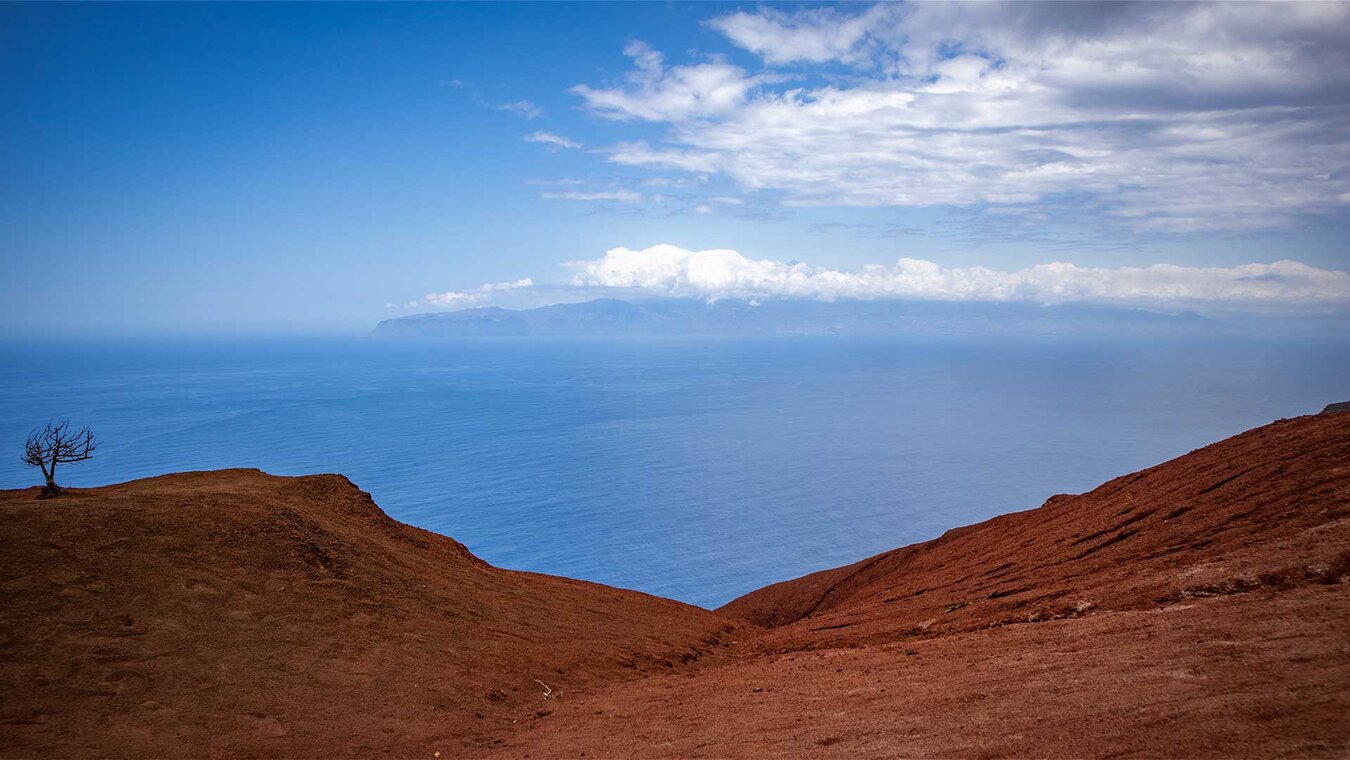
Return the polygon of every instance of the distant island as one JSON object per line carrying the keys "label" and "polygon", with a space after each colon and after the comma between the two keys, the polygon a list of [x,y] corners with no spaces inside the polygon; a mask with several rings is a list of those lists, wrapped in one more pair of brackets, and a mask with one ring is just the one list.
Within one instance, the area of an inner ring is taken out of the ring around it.
{"label": "distant island", "polygon": [[402,338],[649,336],[887,335],[986,335],[1011,334],[1079,335],[1160,334],[1225,334],[1237,331],[1235,327],[1192,313],[1166,314],[1145,310],[1075,304],[1043,305],[1020,302],[974,302],[900,300],[868,300],[828,301],[774,299],[765,301],[676,299],[623,300],[603,298],[590,301],[519,310],[491,307],[415,315],[381,321],[373,332],[377,337]]}

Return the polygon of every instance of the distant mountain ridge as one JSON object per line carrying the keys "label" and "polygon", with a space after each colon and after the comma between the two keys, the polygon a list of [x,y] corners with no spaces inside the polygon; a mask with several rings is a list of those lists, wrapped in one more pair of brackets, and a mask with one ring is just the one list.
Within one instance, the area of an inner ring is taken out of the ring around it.
{"label": "distant mountain ridge", "polygon": [[381,321],[373,335],[394,338],[646,336],[872,335],[926,334],[976,335],[981,334],[1177,334],[1231,332],[1230,327],[1193,313],[1170,315],[1142,310],[1072,304],[1048,306],[1024,303],[917,301],[842,301],[774,300],[758,302],[739,300],[654,299],[629,301],[606,298],[520,310],[489,307],[415,315]]}

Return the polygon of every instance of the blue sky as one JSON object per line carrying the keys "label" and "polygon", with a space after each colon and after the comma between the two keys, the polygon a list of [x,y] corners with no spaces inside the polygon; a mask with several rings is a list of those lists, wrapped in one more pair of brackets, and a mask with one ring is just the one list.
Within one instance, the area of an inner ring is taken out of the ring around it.
{"label": "blue sky", "polygon": [[[361,331],[383,318],[434,308],[576,299],[607,291],[702,296],[1020,298],[1154,303],[1177,291],[1185,301],[1342,310],[1349,300],[1350,90],[1346,5],[1244,6],[791,6],[652,4],[0,5],[0,91],[8,116],[0,125],[0,318],[8,332]],[[527,279],[529,288],[481,287]]]}

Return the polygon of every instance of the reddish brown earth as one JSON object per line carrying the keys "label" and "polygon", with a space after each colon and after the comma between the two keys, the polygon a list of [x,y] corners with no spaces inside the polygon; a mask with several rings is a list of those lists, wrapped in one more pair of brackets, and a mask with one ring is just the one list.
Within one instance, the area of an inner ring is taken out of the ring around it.
{"label": "reddish brown earth", "polygon": [[268,756],[457,756],[468,746],[490,745],[539,708],[545,687],[564,697],[579,685],[682,670],[703,659],[724,659],[731,624],[713,613],[669,600],[578,581],[491,568],[453,540],[392,521],[365,494],[340,475],[278,478],[251,469],[171,475],[36,501],[36,489],[0,493],[0,755],[109,757]]}
{"label": "reddish brown earth", "polygon": [[1079,615],[1091,611],[1149,609],[1187,599],[1258,589],[1334,583],[1350,573],[1350,414],[1327,414],[1284,420],[1239,435],[1143,471],[1117,478],[1084,495],[1054,495],[1042,507],[951,530],[934,540],[887,552],[854,564],[767,587],[730,602],[719,611],[776,628],[759,642],[761,648],[786,650],[877,643]]}
{"label": "reddish brown earth", "polygon": [[434,756],[567,757],[930,757],[1067,756],[1350,757],[1350,413],[1282,420],[1076,496],[1055,496],[1042,507],[951,531],[941,538],[754,592],[713,613],[632,592],[487,567],[454,541],[393,522],[345,478],[278,478],[244,470],[167,476],[37,502],[35,490],[0,493],[0,755]]}
{"label": "reddish brown earth", "polygon": [[1280,421],[1107,484],[1083,496],[1055,496],[1040,508],[949,531],[938,539],[753,592],[719,610],[775,627],[741,640],[739,661],[719,668],[619,685],[566,700],[494,753],[506,757],[1092,757],[1350,757],[1350,418],[1349,413]]}
{"label": "reddish brown earth", "polygon": [[687,758],[897,758],[1331,757],[1350,757],[1350,653],[1345,628],[1350,612],[1344,587],[1306,586],[1282,592],[1259,592],[1026,625],[879,644],[746,657],[733,664],[678,676],[654,677],[559,701],[553,712],[533,722],[488,757]]}

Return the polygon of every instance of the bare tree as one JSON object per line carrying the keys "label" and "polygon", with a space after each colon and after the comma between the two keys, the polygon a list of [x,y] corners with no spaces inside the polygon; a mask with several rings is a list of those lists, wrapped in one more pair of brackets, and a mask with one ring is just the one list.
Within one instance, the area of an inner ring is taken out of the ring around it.
{"label": "bare tree", "polygon": [[42,495],[51,496],[59,495],[63,491],[54,480],[57,464],[78,462],[90,459],[99,443],[87,426],[75,431],[71,430],[69,421],[63,421],[57,424],[49,423],[42,430],[34,429],[27,438],[23,460],[25,464],[40,468],[46,480]]}

